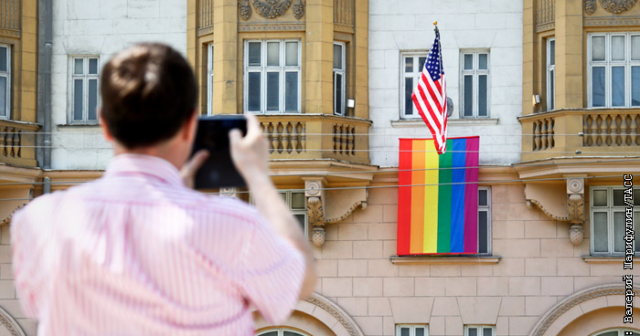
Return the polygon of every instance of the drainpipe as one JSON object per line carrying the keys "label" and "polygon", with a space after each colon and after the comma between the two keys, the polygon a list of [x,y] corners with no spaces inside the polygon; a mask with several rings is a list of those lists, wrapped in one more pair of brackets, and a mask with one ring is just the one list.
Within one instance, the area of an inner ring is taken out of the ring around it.
{"label": "drainpipe", "polygon": [[51,193],[51,182],[49,177],[44,177],[43,180],[43,194],[47,194]]}
{"label": "drainpipe", "polygon": [[42,132],[38,138],[38,148],[37,155],[40,167],[44,169],[51,169],[51,154],[52,138],[51,134],[52,98],[51,87],[52,89],[52,82],[51,78],[52,68],[53,18],[52,0],[39,0],[40,33],[39,38],[39,67],[40,69],[38,78],[39,82],[38,116],[38,122],[43,125]]}

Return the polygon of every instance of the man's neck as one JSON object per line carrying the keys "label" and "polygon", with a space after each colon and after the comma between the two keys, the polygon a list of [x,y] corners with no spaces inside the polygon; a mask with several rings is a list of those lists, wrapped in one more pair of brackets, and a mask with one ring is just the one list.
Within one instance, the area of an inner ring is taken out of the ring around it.
{"label": "man's neck", "polygon": [[121,145],[116,143],[114,146],[114,155],[131,154],[141,155],[145,155],[157,157],[163,159],[167,161],[180,170],[184,164],[183,160],[179,156],[174,154],[176,150],[171,150],[171,145],[167,143],[160,144],[160,145],[144,147],[140,147],[132,149],[129,149]]}

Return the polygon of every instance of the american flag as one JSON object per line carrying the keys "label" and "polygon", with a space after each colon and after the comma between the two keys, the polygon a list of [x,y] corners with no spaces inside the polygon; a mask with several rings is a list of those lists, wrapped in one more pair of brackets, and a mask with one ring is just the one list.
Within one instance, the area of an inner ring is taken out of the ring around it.
{"label": "american flag", "polygon": [[431,131],[438,154],[443,154],[446,150],[447,122],[447,107],[446,84],[441,54],[440,35],[436,27],[436,37],[432,47],[429,53],[417,86],[414,90],[412,97],[415,106],[423,120]]}

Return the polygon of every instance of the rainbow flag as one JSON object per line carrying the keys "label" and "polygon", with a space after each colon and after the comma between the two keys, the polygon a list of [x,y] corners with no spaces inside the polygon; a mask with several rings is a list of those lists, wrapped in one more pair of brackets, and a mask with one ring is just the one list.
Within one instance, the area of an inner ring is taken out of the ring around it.
{"label": "rainbow flag", "polygon": [[437,254],[476,254],[478,247],[477,199],[478,191],[478,169],[465,167],[478,167],[479,137],[449,138],[446,145],[447,151],[440,156],[434,149],[433,139],[400,139],[398,215],[398,232],[397,251],[398,255]]}

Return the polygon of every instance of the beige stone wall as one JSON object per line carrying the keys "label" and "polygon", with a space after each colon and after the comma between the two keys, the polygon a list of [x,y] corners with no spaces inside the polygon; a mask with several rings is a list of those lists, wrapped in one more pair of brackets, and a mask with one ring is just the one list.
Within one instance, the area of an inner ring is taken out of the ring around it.
{"label": "beige stone wall", "polygon": [[[492,232],[493,254],[502,257],[498,263],[455,263],[415,265],[395,265],[388,259],[396,254],[397,188],[370,189],[369,206],[364,210],[359,210],[342,223],[327,226],[327,241],[323,247],[315,250],[320,278],[316,291],[339,305],[353,317],[365,335],[395,335],[395,324],[406,323],[429,324],[430,335],[462,335],[464,325],[473,324],[496,325],[497,335],[528,335],[535,324],[558,302],[579,291],[601,284],[618,284],[622,287],[621,277],[623,272],[621,263],[589,264],[581,257],[590,253],[588,235],[580,246],[574,247],[568,240],[568,224],[549,220],[541,211],[529,209],[525,204],[523,184],[492,185]],[[637,269],[633,274],[640,275]]]}

